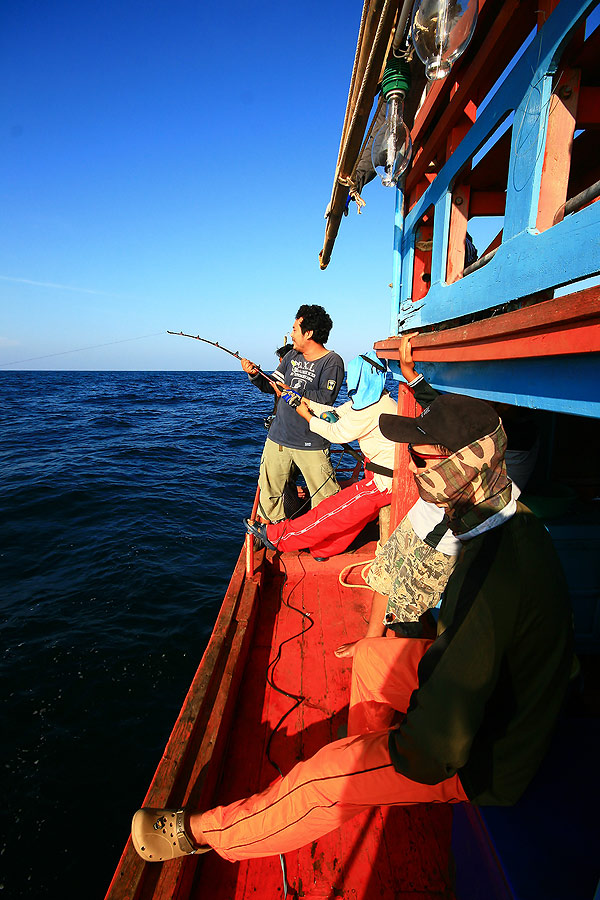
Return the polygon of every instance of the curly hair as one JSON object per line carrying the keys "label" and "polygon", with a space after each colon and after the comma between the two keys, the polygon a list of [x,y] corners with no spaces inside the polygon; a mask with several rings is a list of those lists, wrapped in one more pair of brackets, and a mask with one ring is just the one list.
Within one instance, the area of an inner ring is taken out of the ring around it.
{"label": "curly hair", "polygon": [[333,323],[331,318],[322,306],[316,305],[302,304],[296,314],[296,319],[301,319],[300,328],[303,334],[310,330],[313,332],[312,338],[316,343],[323,344],[327,342]]}

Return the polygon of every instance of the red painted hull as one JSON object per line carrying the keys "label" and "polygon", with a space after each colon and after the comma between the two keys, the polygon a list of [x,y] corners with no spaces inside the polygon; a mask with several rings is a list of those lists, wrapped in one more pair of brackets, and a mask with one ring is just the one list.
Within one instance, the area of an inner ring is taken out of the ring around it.
{"label": "red painted hull", "polygon": [[[363,563],[374,555],[374,542],[324,563],[317,563],[307,554],[284,554],[279,560],[268,553],[256,575],[246,578],[242,551],[212,636],[144,803],[153,806],[188,804],[201,807],[230,801],[262,789],[278,775],[264,754],[270,733],[293,703],[266,684],[266,670],[282,641],[304,631],[285,645],[273,678],[281,688],[306,699],[287,719],[272,741],[271,754],[283,772],[337,736],[338,728],[345,726],[351,666],[333,655],[336,645],[364,635],[369,591],[341,586],[337,577],[344,566],[356,563],[348,578],[356,583]],[[450,845],[452,812],[447,806],[377,809],[354,818],[341,829],[286,857],[289,883],[304,897],[385,898],[453,898]],[[143,863],[128,842],[106,900],[153,898],[237,898],[283,896],[282,870],[278,857],[231,864],[214,854],[156,865]],[[315,624],[307,630],[307,621],[291,607],[304,608]]]}

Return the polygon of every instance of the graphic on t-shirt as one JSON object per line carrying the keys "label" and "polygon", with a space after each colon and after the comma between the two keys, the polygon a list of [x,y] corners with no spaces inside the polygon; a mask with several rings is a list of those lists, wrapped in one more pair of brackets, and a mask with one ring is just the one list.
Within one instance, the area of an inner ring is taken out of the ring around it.
{"label": "graphic on t-shirt", "polygon": [[304,393],[309,385],[314,381],[316,375],[315,368],[315,363],[304,360],[295,359],[291,361],[292,365],[292,372],[291,387],[300,393]]}
{"label": "graphic on t-shirt", "polygon": [[[343,362],[340,357],[330,351],[318,360],[306,361],[298,351],[290,351],[278,368],[282,380],[301,396],[308,396],[317,402],[332,403],[336,396],[344,376]],[[305,420],[288,404],[279,404],[276,416],[269,431],[269,439],[286,447],[298,449],[324,449],[328,444],[327,440],[319,435],[312,434]]]}

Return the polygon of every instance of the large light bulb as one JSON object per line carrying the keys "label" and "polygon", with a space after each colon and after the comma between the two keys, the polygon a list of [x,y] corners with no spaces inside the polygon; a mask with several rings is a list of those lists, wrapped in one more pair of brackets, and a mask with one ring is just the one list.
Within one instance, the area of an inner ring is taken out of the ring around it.
{"label": "large light bulb", "polygon": [[432,80],[441,79],[447,75],[453,62],[463,53],[471,39],[477,22],[478,0],[417,0],[413,9],[411,28],[411,37],[413,45],[419,57],[425,65],[427,79]]}
{"label": "large light bulb", "polygon": [[410,133],[403,119],[404,99],[404,91],[393,91],[386,95],[386,114],[385,121],[373,140],[371,155],[373,165],[384,186],[394,185],[409,165],[412,149]]}

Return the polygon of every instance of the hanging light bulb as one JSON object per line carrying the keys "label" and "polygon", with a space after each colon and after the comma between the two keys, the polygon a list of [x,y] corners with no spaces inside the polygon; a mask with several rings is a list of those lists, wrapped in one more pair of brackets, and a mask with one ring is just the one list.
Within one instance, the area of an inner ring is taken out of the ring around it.
{"label": "hanging light bulb", "polygon": [[384,123],[374,138],[371,151],[372,163],[384,186],[390,186],[396,184],[399,178],[409,165],[412,149],[412,144],[409,130],[403,119],[405,97],[410,85],[410,72],[408,64],[404,59],[393,57],[386,66],[382,83],[382,93],[386,103],[386,114]]}
{"label": "hanging light bulb", "polygon": [[434,80],[444,78],[450,70],[452,64],[464,51],[470,42],[477,22],[478,0],[416,0],[413,10],[411,26],[411,39],[416,52],[425,65],[427,79]]}

